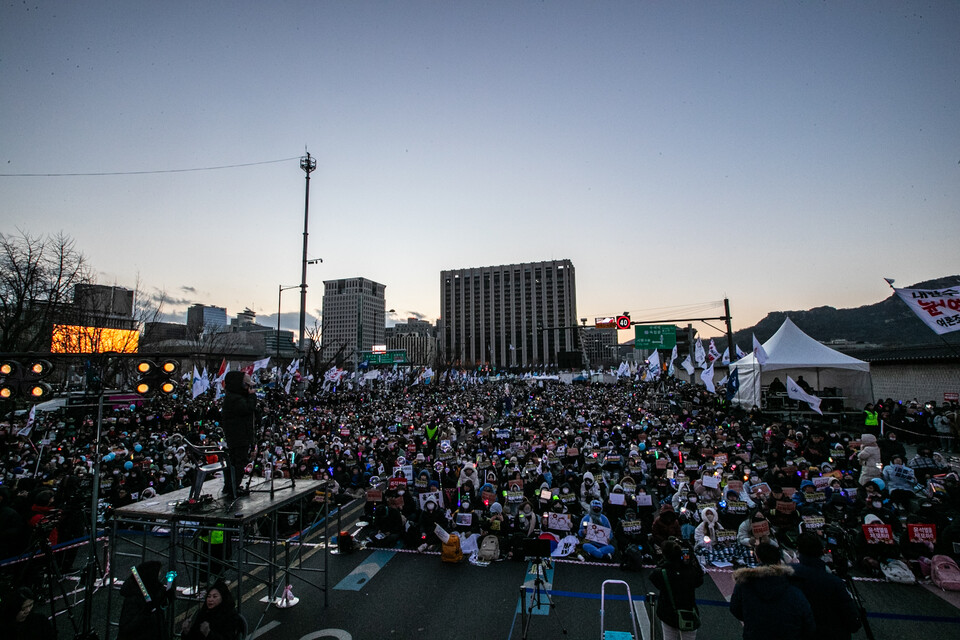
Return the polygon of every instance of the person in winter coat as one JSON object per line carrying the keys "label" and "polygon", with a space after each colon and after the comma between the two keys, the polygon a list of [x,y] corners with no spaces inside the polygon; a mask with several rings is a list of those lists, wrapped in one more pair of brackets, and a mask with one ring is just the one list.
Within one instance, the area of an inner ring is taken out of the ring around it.
{"label": "person in winter coat", "polygon": [[809,530],[798,537],[797,546],[799,557],[799,563],[790,565],[794,571],[794,582],[800,589],[810,603],[817,629],[818,640],[850,640],[851,634],[857,631],[861,625],[858,608],[847,590],[843,580],[828,572],[822,559],[824,548],[820,536]]}
{"label": "person in winter coat", "polygon": [[596,482],[594,474],[588,470],[583,476],[583,481],[580,487],[580,503],[583,513],[590,513],[590,503],[594,500],[602,500],[602,498],[599,485]]}
{"label": "person in winter coat", "polygon": [[857,457],[861,466],[861,472],[858,481],[860,485],[865,485],[873,479],[881,477],[881,453],[877,443],[877,437],[872,434],[866,433],[861,436],[862,447]]}
{"label": "person in winter coat", "polygon": [[164,609],[175,595],[172,582],[162,581],[162,564],[158,561],[148,561],[134,567],[130,576],[121,587],[120,594],[123,599],[119,621],[117,640],[165,640],[167,636]]}
{"label": "person in winter coat", "polygon": [[679,539],[681,536],[681,526],[677,514],[670,504],[664,504],[661,508],[659,515],[652,523],[650,541],[657,546],[662,546],[665,541],[671,537],[675,537]]}
{"label": "person in winter coat", "polygon": [[236,610],[234,600],[226,583],[220,580],[207,590],[205,601],[193,619],[184,623],[183,632],[181,637],[185,640],[237,640],[242,630],[242,625],[240,617]]}
{"label": "person in winter coat", "polygon": [[224,495],[235,498],[242,494],[240,485],[251,449],[256,439],[255,420],[256,398],[254,384],[250,375],[240,371],[232,371],[225,374],[224,387],[225,394],[222,407],[220,421],[227,442],[231,468],[231,472],[224,479]]}
{"label": "person in winter coat", "polygon": [[702,520],[695,530],[694,537],[694,542],[697,547],[705,546],[717,542],[717,531],[723,529],[716,510],[711,507],[707,507],[701,511]]}
{"label": "person in winter coat", "polygon": [[34,610],[35,598],[32,592],[26,587],[21,587],[9,595],[5,594],[0,605],[2,612],[0,622],[3,626],[5,638],[12,640],[55,640],[56,634],[53,626],[42,613]]}
{"label": "person in winter coat", "polygon": [[[704,583],[704,574],[700,563],[695,560],[684,560],[682,546],[676,540],[667,540],[663,546],[663,560],[650,575],[650,581],[660,592],[656,613],[662,624],[663,640],[696,640],[696,630],[682,632],[678,629],[679,623],[677,609],[696,610],[696,589]],[[672,599],[666,589],[668,582]]]}
{"label": "person in winter coat", "polygon": [[757,557],[762,564],[758,567],[737,569],[734,573],[735,586],[729,605],[731,613],[743,623],[743,640],[767,640],[774,638],[781,640],[814,640],[817,628],[810,604],[800,589],[789,582],[795,571],[790,567],[781,563],[780,549],[768,544],[761,544],[756,548]]}
{"label": "person in winter coat", "polygon": [[[612,527],[610,521],[602,512],[603,503],[599,500],[593,500],[591,504],[591,509],[589,513],[583,517],[579,525],[578,534],[581,540],[586,540],[587,526],[592,523],[607,528],[609,535],[612,535]],[[585,541],[583,544],[583,550],[594,559],[601,560],[611,561],[616,548],[610,543],[613,541],[608,538],[607,542],[597,541]]]}

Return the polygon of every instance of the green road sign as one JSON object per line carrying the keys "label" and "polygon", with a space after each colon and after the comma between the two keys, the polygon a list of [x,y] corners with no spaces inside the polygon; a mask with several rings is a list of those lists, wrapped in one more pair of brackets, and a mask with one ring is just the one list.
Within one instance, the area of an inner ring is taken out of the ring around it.
{"label": "green road sign", "polygon": [[372,364],[401,364],[406,362],[406,350],[392,350],[382,353],[362,352],[361,354],[363,361]]}
{"label": "green road sign", "polygon": [[676,331],[677,329],[675,325],[635,325],[635,349],[672,349],[676,344]]}

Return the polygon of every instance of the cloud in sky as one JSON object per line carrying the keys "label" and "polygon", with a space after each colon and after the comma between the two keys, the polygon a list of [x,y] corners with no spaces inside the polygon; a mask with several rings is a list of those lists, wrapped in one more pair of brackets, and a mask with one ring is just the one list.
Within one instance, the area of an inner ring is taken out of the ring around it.
{"label": "cloud in sky", "polygon": [[[947,1],[904,12],[899,3],[480,2],[333,3],[295,0],[282,3],[239,3],[227,13],[201,3],[78,3],[58,1],[0,7],[0,120],[5,124],[0,165],[8,173],[160,171],[286,160],[222,170],[113,176],[0,177],[0,200],[5,226],[43,233],[62,229],[110,280],[131,287],[136,273],[150,286],[177,292],[176,304],[192,302],[277,313],[277,288],[300,282],[305,182],[297,160],[307,144],[318,165],[311,178],[309,254],[325,261],[307,268],[307,308],[321,307],[322,281],[361,276],[386,284],[387,308],[414,309],[431,321],[440,313],[440,270],[569,257],[576,268],[578,317],[609,316],[628,309],[635,317],[730,297],[735,329],[752,325],[770,311],[821,306],[854,307],[886,298],[885,275],[910,283],[955,273],[960,201],[956,148],[960,106],[960,3]],[[294,66],[303,42],[313,43],[309,68]],[[282,308],[295,308],[293,290]]]}

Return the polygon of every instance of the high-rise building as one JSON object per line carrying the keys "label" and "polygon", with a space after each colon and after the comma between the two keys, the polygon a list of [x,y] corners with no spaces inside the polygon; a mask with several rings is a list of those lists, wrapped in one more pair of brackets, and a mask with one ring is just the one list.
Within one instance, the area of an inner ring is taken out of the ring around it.
{"label": "high-rise building", "polygon": [[554,260],[541,262],[442,271],[440,279],[441,314],[440,361],[467,366],[486,364],[498,367],[526,366],[558,363],[560,353],[577,349],[577,329],[575,272],[571,260]]}
{"label": "high-rise building", "polygon": [[407,323],[399,323],[385,329],[385,342],[388,350],[404,350],[406,354],[406,362],[415,365],[436,366],[437,347],[436,328],[434,324],[417,318],[408,318]]}
{"label": "high-rise building", "polygon": [[227,316],[225,308],[201,304],[194,304],[187,309],[187,330],[190,335],[196,335],[200,333],[214,333],[227,325]]}
{"label": "high-rise building", "polygon": [[370,351],[374,345],[385,345],[385,286],[364,278],[363,277],[324,281],[324,294],[322,304],[322,341],[321,358],[339,364],[356,362],[357,351]]}

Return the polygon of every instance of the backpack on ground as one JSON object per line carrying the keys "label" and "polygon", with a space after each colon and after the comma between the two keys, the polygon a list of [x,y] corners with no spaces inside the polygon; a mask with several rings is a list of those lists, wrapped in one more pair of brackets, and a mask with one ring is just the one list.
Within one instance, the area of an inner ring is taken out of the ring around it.
{"label": "backpack on ground", "polygon": [[960,591],[960,568],[957,564],[950,556],[942,555],[935,555],[931,560],[931,568],[930,575],[932,582],[944,590],[953,591]]}
{"label": "backpack on ground", "polygon": [[916,584],[916,578],[911,570],[902,560],[892,559],[882,563],[881,571],[888,581],[904,584]]}
{"label": "backpack on ground", "polygon": [[441,561],[449,563],[460,563],[463,557],[459,536],[457,534],[451,533],[446,542],[443,542],[441,548]]}
{"label": "backpack on ground", "polygon": [[644,561],[643,552],[637,544],[629,544],[624,550],[622,554],[621,565],[621,569],[632,571],[641,571],[644,567]]}
{"label": "backpack on ground", "polygon": [[484,562],[492,562],[498,560],[500,555],[500,551],[499,540],[497,536],[488,534],[482,540],[478,551],[477,560]]}

